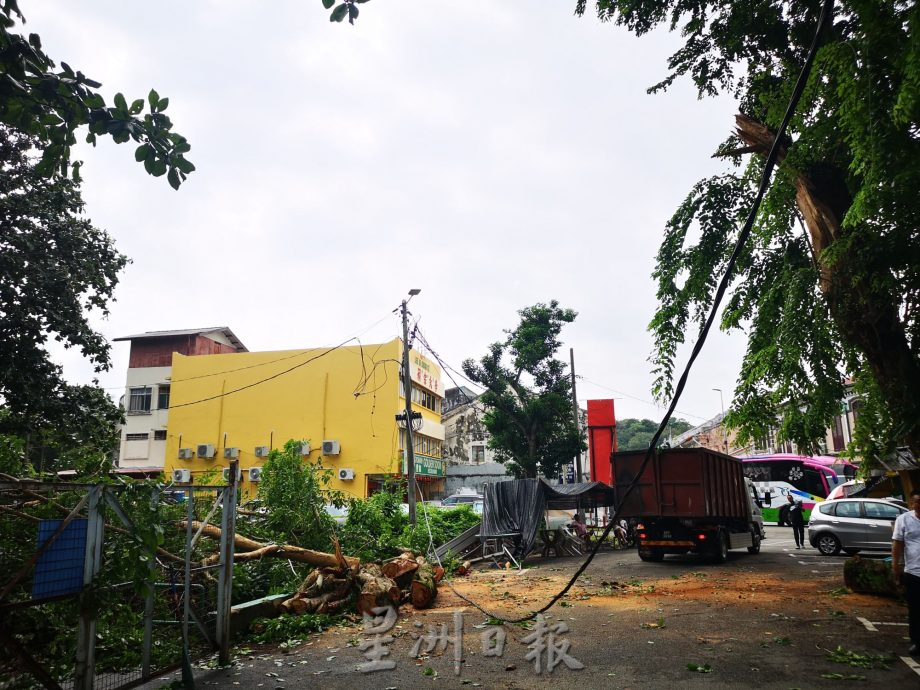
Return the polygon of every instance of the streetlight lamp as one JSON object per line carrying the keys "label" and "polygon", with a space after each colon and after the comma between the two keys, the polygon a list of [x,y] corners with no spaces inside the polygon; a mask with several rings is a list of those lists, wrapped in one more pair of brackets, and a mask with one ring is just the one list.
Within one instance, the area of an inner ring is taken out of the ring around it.
{"label": "streetlight lamp", "polygon": [[725,414],[723,392],[721,388],[714,388],[711,390],[719,392],[720,398],[721,413],[720,424],[720,432],[722,436],[724,449],[725,453],[728,454],[728,441],[725,433],[724,420]]}

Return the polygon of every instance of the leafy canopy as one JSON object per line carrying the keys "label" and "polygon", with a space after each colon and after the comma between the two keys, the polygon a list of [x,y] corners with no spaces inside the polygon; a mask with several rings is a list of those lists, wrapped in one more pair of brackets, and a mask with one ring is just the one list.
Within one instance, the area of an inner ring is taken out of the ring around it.
{"label": "leafy canopy", "polygon": [[46,347],[51,337],[68,348],[77,347],[98,372],[110,368],[108,342],[89,325],[88,314],[106,315],[120,272],[128,260],[117,251],[110,236],[83,216],[84,205],[77,183],[61,178],[46,178],[39,170],[37,141],[0,124],[0,275],[4,276],[0,284],[0,433],[7,436],[5,448],[14,449],[9,460],[17,456],[20,471],[28,471],[28,465],[44,471],[70,466],[92,471],[93,457],[100,468],[116,446],[116,426],[122,416],[102,390],[94,386],[72,386],[64,380],[61,367],[51,361]]}
{"label": "leafy canopy", "polygon": [[515,330],[507,331],[505,340],[491,344],[487,355],[478,362],[468,358],[462,366],[465,375],[486,389],[480,398],[487,410],[483,421],[490,435],[489,446],[496,451],[496,460],[507,465],[516,477],[534,477],[541,475],[551,478],[559,476],[562,467],[586,448],[583,436],[575,427],[572,417],[571,384],[566,365],[554,357],[561,345],[559,338],[563,325],[574,321],[576,314],[573,310],[560,308],[558,302],[554,300],[547,304],[540,303],[519,311],[520,321]]}
{"label": "leafy canopy", "polygon": [[[153,177],[166,175],[170,185],[176,189],[196,167],[184,155],[191,150],[187,140],[172,130],[172,122],[165,112],[169,104],[169,98],[162,98],[152,89],[146,99],[135,99],[129,103],[123,94],[117,92],[110,106],[98,91],[101,85],[64,62],[58,66],[44,51],[40,37],[33,32],[27,36],[16,32],[17,24],[26,22],[16,0],[0,0],[0,123],[36,138],[42,146],[42,157],[36,168],[38,173],[47,176],[57,173],[66,177],[69,169],[73,180],[79,180],[80,162],[71,162],[71,149],[77,143],[76,130],[85,126],[89,131],[85,140],[95,146],[98,136],[110,136],[117,143],[137,142],[135,157]],[[148,105],[149,112],[141,115]]]}
{"label": "leafy canopy", "polygon": [[[626,418],[617,420],[616,429],[618,449],[623,451],[632,450],[643,450],[647,449],[660,423],[647,419],[640,419]],[[682,419],[672,418],[668,426],[668,431],[670,435],[676,436],[690,429],[692,425]],[[668,442],[668,433],[660,439],[663,444]]]}
{"label": "leafy canopy", "polygon": [[[727,423],[740,428],[742,440],[762,436],[779,422],[779,437],[815,450],[833,416],[839,413],[845,378],[852,378],[863,399],[854,436],[864,457],[877,457],[903,442],[920,454],[920,424],[918,335],[920,179],[920,5],[913,2],[845,0],[838,2],[789,132],[784,158],[736,270],[730,296],[721,313],[721,328],[747,332],[748,344]],[[641,36],[662,24],[681,34],[685,42],[668,60],[668,74],[649,91],[664,90],[680,77],[690,77],[701,95],[734,94],[743,114],[769,131],[776,131],[817,26],[820,1],[740,0],[728,3],[693,0],[598,0],[596,14]],[[668,222],[657,259],[658,309],[650,325],[654,338],[655,393],[663,399],[671,396],[677,348],[702,324],[759,180],[764,150],[732,136],[718,149],[734,169],[698,183]],[[586,12],[586,0],[578,0],[577,13]]]}

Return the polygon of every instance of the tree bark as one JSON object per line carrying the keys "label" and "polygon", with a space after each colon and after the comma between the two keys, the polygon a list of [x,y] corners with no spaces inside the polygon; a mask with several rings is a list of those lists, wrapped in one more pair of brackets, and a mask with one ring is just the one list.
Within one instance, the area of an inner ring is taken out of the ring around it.
{"label": "tree bark", "polygon": [[[831,316],[842,338],[865,357],[896,424],[899,436],[916,456],[920,455],[920,363],[911,350],[906,333],[906,327],[898,312],[899,300],[890,287],[896,284],[889,268],[872,264],[870,234],[842,227],[841,222],[853,202],[843,170],[828,165],[808,172],[795,171],[796,203],[809,233],[820,278],[819,285]],[[745,149],[766,156],[775,136],[767,127],[739,113],[736,117],[736,134],[746,145]],[[826,250],[833,246],[836,250],[832,262]],[[785,144],[780,151],[779,164],[785,157]]]}
{"label": "tree bark", "polygon": [[430,607],[434,601],[437,595],[437,589],[434,570],[430,564],[424,563],[416,572],[410,587],[410,599],[413,606],[417,609],[422,609]]}
{"label": "tree bark", "polygon": [[[341,568],[343,562],[348,569],[357,570],[360,566],[359,559],[343,556],[339,553],[331,554],[289,545],[270,545],[261,543],[237,533],[234,538],[235,547],[241,551],[234,554],[234,561],[252,560],[264,556],[277,556],[319,567]],[[213,525],[205,525],[201,535],[217,540],[221,539],[221,529]],[[215,563],[219,561],[219,553],[202,560],[204,565]],[[192,527],[193,531],[197,531],[201,527],[201,523],[193,520]],[[185,529],[187,522],[183,520],[178,523],[180,528]],[[246,556],[245,553],[262,552],[256,556]]]}

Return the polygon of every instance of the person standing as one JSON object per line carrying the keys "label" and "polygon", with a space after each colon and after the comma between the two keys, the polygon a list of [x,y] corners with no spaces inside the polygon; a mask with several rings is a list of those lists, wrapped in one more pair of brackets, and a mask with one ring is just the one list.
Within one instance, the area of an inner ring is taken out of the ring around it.
{"label": "person standing", "polygon": [[909,636],[912,643],[908,654],[913,655],[920,653],[920,490],[913,490],[910,495],[910,510],[898,516],[894,524],[892,542],[892,567],[895,578],[904,591],[908,607]]}
{"label": "person standing", "polygon": [[805,547],[804,530],[804,518],[802,501],[796,501],[792,494],[788,494],[787,498],[789,505],[788,514],[788,518],[793,530],[797,550]]}

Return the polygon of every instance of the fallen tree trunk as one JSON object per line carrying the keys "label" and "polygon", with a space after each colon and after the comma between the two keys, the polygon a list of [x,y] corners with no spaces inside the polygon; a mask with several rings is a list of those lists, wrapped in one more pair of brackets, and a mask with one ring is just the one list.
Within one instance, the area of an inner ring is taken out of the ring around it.
{"label": "fallen tree trunk", "polygon": [[871,559],[865,559],[855,556],[844,563],[844,584],[854,592],[877,594],[899,598],[900,594],[898,587],[895,582],[890,564],[886,561],[882,561]]}
{"label": "fallen tree trunk", "polygon": [[[320,567],[340,568],[344,562],[346,568],[357,570],[360,566],[360,559],[342,556],[340,552],[334,554],[288,545],[265,544],[236,533],[234,537],[235,548],[240,550],[234,554],[234,561],[254,560],[266,556],[276,556]],[[217,540],[221,538],[222,533],[219,527],[210,524],[203,526],[202,535]],[[208,565],[219,562],[219,553],[202,560],[202,565]],[[201,527],[202,523],[193,520],[192,529],[197,532]],[[187,529],[187,520],[178,522],[180,529]]]}
{"label": "fallen tree trunk", "polygon": [[361,589],[358,595],[356,608],[358,612],[371,614],[374,608],[392,605],[398,608],[402,597],[402,591],[393,580],[385,575],[376,564],[369,564],[364,566],[357,576],[358,580],[361,584]]}

